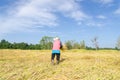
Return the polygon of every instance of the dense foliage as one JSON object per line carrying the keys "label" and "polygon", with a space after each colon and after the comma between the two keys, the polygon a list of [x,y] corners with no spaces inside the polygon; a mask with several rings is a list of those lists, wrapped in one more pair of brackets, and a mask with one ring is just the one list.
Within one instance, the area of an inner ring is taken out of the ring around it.
{"label": "dense foliage", "polygon": [[0,45],[0,49],[41,49],[40,44],[30,44],[22,42],[20,43],[15,43],[17,42],[11,43],[3,39],[2,41],[1,39]]}
{"label": "dense foliage", "polygon": [[86,46],[84,40],[80,42],[80,43],[73,40],[69,40],[65,42],[66,47],[69,49],[85,49]]}
{"label": "dense foliage", "polygon": [[[14,42],[13,43],[9,42],[8,41],[4,39],[0,41],[0,49],[23,49],[27,50],[25,49],[38,50],[43,50],[44,49],[45,50],[52,49],[53,37],[45,36],[43,36],[38,44],[30,44],[23,42],[18,43]],[[87,46],[86,45],[84,40],[79,42],[78,42],[74,40],[67,40],[69,41],[65,41],[63,45],[64,48],[65,46],[68,50],[73,49],[82,49],[93,50],[97,50],[95,46],[95,48]],[[116,48],[99,48],[99,50],[104,50],[105,49],[110,50],[117,49],[115,50],[120,50],[120,39],[118,39],[117,44],[115,47]],[[96,42],[95,40],[94,42]]]}
{"label": "dense foliage", "polygon": [[7,41],[4,39],[0,41],[0,49],[34,49],[32,50],[36,49],[35,50],[47,49],[51,49],[52,47],[52,37],[44,36],[45,37],[41,37],[43,38],[41,39],[39,44],[30,44],[23,42],[19,43],[13,42],[15,43],[11,43]]}

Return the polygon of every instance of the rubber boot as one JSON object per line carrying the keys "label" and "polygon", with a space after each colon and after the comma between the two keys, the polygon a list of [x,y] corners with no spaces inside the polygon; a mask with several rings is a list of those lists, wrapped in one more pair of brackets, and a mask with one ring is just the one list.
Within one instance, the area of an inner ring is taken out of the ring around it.
{"label": "rubber boot", "polygon": [[58,64],[59,64],[59,61],[55,62]]}
{"label": "rubber boot", "polygon": [[54,60],[51,60],[51,64],[54,65]]}

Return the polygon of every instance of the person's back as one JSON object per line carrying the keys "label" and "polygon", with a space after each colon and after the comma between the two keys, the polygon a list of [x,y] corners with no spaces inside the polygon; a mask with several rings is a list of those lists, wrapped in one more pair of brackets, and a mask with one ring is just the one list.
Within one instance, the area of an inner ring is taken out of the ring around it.
{"label": "person's back", "polygon": [[55,40],[53,44],[53,46],[52,50],[60,50],[60,40]]}
{"label": "person's back", "polygon": [[58,38],[54,38],[53,46],[52,50],[52,54],[51,59],[53,65],[54,63],[54,58],[56,54],[57,65],[59,63],[60,59],[60,48],[62,44],[61,43],[60,39]]}

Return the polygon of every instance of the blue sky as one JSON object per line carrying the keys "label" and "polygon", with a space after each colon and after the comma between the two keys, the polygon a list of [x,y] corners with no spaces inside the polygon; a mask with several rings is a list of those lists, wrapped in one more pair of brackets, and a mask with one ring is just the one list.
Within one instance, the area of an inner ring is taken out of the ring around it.
{"label": "blue sky", "polygon": [[91,41],[94,37],[98,37],[99,46],[102,47],[115,47],[117,40],[120,35],[120,0],[0,0],[0,40],[5,39],[11,42],[24,42],[31,43],[35,44],[39,42],[42,36],[53,36],[51,37],[59,36],[63,42],[69,40],[74,40],[78,41],[78,42],[83,40],[85,41],[87,46],[93,46]]}

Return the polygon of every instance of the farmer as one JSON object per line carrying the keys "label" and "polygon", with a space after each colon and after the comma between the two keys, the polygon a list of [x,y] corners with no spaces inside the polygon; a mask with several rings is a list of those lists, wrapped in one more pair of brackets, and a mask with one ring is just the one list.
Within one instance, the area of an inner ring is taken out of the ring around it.
{"label": "farmer", "polygon": [[56,55],[56,63],[59,64],[60,60],[60,48],[62,48],[62,44],[59,38],[57,37],[55,37],[54,40],[52,49],[52,53],[51,60],[52,64],[54,64],[54,59]]}

